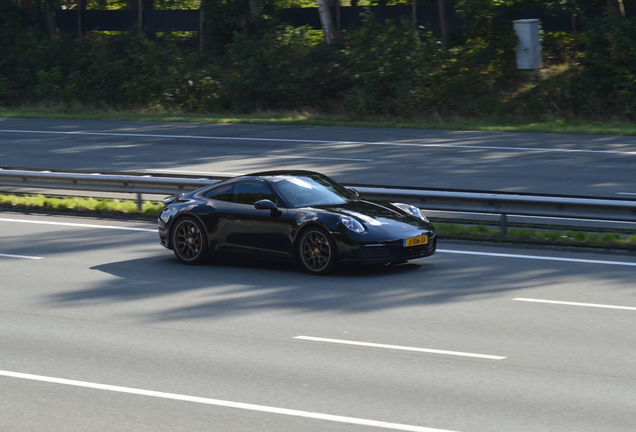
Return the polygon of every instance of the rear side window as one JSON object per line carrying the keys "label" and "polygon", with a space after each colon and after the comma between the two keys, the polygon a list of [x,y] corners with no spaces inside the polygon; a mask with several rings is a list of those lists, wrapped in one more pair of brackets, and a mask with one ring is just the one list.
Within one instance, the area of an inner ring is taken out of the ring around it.
{"label": "rear side window", "polygon": [[204,196],[207,198],[223,201],[232,202],[233,200],[233,189],[234,185],[225,185],[213,189],[205,193]]}
{"label": "rear side window", "polygon": [[234,198],[233,200],[235,203],[252,205],[259,200],[267,199],[272,201],[278,205],[276,197],[270,189],[263,184],[255,182],[234,183]]}

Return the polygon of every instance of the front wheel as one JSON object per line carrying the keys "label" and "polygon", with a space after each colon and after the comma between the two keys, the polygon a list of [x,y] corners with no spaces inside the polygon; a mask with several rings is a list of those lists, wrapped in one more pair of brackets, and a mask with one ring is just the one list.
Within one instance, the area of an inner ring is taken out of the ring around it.
{"label": "front wheel", "polygon": [[336,262],[336,250],[335,243],[330,234],[321,228],[316,227],[309,229],[303,233],[298,244],[298,251],[301,264],[306,271],[313,274],[322,275],[330,273],[334,270]]}
{"label": "front wheel", "polygon": [[208,248],[207,243],[207,237],[204,229],[201,223],[193,217],[187,216],[177,221],[172,231],[172,240],[174,255],[182,262],[188,264],[200,264],[206,257]]}

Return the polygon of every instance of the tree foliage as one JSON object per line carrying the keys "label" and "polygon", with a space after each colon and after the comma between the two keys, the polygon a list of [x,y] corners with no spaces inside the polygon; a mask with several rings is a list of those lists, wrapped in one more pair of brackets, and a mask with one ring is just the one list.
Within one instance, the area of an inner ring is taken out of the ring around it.
{"label": "tree foliage", "polygon": [[437,36],[427,29],[415,28],[409,19],[397,22],[381,22],[367,12],[359,28],[342,31],[331,47],[325,44],[321,32],[307,27],[290,27],[277,18],[275,3],[263,3],[262,15],[251,14],[246,0],[214,0],[205,3],[206,15],[224,18],[207,22],[209,42],[203,52],[169,37],[152,38],[135,32],[111,33],[92,32],[80,41],[71,35],[50,38],[41,33],[33,21],[10,0],[0,0],[0,105],[13,105],[43,103],[132,108],[157,108],[193,111],[238,111],[312,109],[371,115],[412,116],[427,113],[482,115],[494,112],[527,117],[556,116],[620,116],[634,118],[636,110],[636,23],[634,19],[616,20],[605,18],[586,23],[576,64],[513,96],[498,97],[501,88],[511,82],[528,80],[514,70],[515,36],[505,11],[522,3],[495,3],[485,0],[458,0],[457,6],[468,24],[449,51],[442,50]]}

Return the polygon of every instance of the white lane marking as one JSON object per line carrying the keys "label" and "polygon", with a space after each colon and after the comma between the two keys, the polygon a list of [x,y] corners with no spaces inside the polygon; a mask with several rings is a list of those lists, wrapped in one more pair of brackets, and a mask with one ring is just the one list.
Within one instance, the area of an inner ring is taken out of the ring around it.
{"label": "white lane marking", "polygon": [[0,257],[17,258],[22,259],[26,259],[35,260],[44,259],[44,257],[26,256],[21,255],[3,254],[0,253]]}
{"label": "white lane marking", "polygon": [[277,414],[343,423],[414,432],[454,432],[452,431],[418,426],[372,420],[313,412],[281,408],[215,399],[140,389],[59,378],[0,370],[0,376],[65,385],[137,395],[217,406]]}
{"label": "white lane marking", "polygon": [[136,134],[93,132],[78,132],[70,131],[66,132],[54,131],[3,130],[1,132],[9,133],[75,135],[105,136],[126,137],[157,138],[168,138],[222,140],[275,142],[317,143],[322,144],[359,145],[395,146],[402,147],[420,147],[424,148],[431,147],[473,149],[498,150],[542,152],[579,153],[630,155],[636,155],[636,151],[598,150],[544,148],[526,147],[486,146],[472,145],[442,144],[407,143],[391,142],[338,141],[322,140],[294,139],[264,138],[236,137],[212,136],[174,135],[148,134]]}
{"label": "white lane marking", "polygon": [[539,260],[556,261],[580,263],[612,265],[631,266],[636,267],[636,262],[609,261],[584,259],[541,256],[509,254],[499,253],[481,252],[467,251],[453,250],[437,249],[437,252],[445,253],[473,255],[498,257],[513,258]]}
{"label": "white lane marking", "polygon": [[636,193],[622,192],[618,192],[615,194],[626,195],[636,195]]}
{"label": "white lane marking", "polygon": [[66,226],[74,227],[91,228],[97,228],[119,230],[137,231],[146,232],[157,232],[157,229],[138,228],[130,227],[124,227],[103,225],[70,223],[60,222],[42,221],[22,220],[14,219],[0,218],[0,222],[14,222],[18,223],[41,224],[47,225]]}
{"label": "white lane marking", "polygon": [[343,158],[337,158],[321,157],[299,156],[285,156],[281,155],[269,154],[270,155],[266,155],[266,157],[271,158],[275,158],[298,159],[309,159],[326,160],[330,160],[353,161],[362,161],[364,162],[369,161],[373,161],[373,159],[365,159]]}
{"label": "white lane marking", "polygon": [[453,351],[421,348],[415,347],[382,344],[334,339],[316,337],[304,336],[297,336],[293,338],[296,339],[333,343],[370,347],[410,351],[448,355],[461,356],[497,360],[505,359],[507,357],[501,356],[479,354]]}
{"label": "white lane marking", "polygon": [[590,303],[570,302],[564,301],[544,300],[540,299],[518,298],[512,299],[516,301],[532,302],[554,304],[561,305],[580,306],[587,307],[604,308],[625,310],[629,310],[636,311],[636,307],[620,306],[613,305],[595,304]]}

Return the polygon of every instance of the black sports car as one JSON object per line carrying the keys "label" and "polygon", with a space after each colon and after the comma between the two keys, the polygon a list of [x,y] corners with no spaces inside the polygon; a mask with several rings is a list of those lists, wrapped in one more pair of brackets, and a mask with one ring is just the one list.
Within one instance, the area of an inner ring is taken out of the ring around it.
{"label": "black sports car", "polygon": [[330,273],[339,263],[398,263],[435,254],[436,245],[436,230],[418,208],[408,204],[363,200],[354,189],[348,189],[323,174],[307,171],[273,171],[242,176],[220,182],[189,193],[172,196],[163,200],[164,208],[158,219],[158,229],[162,246],[173,250],[179,260],[188,264],[198,264],[209,254],[246,254],[298,261],[309,272],[315,274]]}

